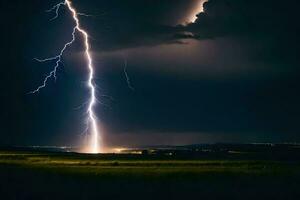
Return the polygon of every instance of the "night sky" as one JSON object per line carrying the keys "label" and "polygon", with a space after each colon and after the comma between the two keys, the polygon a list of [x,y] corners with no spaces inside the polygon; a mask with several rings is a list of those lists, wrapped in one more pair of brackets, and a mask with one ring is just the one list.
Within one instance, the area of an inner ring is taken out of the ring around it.
{"label": "night sky", "polygon": [[[294,1],[259,0],[210,0],[204,4],[204,13],[200,13],[194,24],[189,21],[199,4],[196,0],[73,0],[73,4],[79,12],[90,14],[90,17],[80,16],[81,24],[89,32],[96,73],[97,95],[100,102],[96,109],[100,127],[106,144],[114,146],[135,146],[140,145],[212,143],[217,142],[300,142],[300,132],[299,31],[299,5]],[[60,1],[50,0],[1,0],[1,7],[1,107],[1,145],[76,145],[82,140],[86,117],[84,104],[87,100],[89,94],[85,84],[87,73],[83,52],[82,38],[78,35],[75,44],[67,50],[63,58],[63,64],[58,72],[58,79],[49,81],[48,86],[39,93],[32,95],[27,93],[37,87],[54,64],[53,62],[39,63],[32,58],[43,58],[56,55],[71,35],[73,23],[69,12],[62,8],[59,16],[56,20],[48,21],[56,14],[44,12]],[[133,90],[128,87],[124,71],[125,61]]]}

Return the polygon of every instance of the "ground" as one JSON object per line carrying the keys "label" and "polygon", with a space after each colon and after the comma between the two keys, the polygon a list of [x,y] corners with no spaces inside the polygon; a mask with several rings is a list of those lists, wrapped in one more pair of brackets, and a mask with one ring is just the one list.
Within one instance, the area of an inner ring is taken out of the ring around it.
{"label": "ground", "polygon": [[300,161],[294,160],[271,159],[267,160],[257,159],[226,158],[222,159],[209,158],[170,156],[146,155],[120,155],[116,154],[96,155],[91,155],[71,153],[58,153],[23,151],[0,151],[0,192],[3,199],[111,199],[230,199],[300,199]]}

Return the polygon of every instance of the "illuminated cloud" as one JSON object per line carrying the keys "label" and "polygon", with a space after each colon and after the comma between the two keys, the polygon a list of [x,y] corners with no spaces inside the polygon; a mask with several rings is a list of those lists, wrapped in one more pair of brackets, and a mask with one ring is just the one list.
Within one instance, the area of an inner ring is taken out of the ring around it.
{"label": "illuminated cloud", "polygon": [[204,11],[204,9],[203,4],[207,2],[209,0],[198,0],[196,5],[194,7],[190,12],[190,13],[187,18],[185,22],[184,20],[184,24],[193,23],[197,20],[198,17],[196,16],[200,13]]}

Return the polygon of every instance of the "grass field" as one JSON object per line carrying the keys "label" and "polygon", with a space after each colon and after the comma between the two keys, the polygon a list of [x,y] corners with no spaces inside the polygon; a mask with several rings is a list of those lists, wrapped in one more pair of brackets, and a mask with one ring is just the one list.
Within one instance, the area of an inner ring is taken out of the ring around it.
{"label": "grass field", "polygon": [[213,199],[217,198],[242,199],[280,199],[284,198],[293,199],[298,199],[300,182],[300,162],[296,161],[258,160],[218,160],[186,159],[170,157],[162,157],[135,155],[92,155],[57,153],[25,152],[17,152],[1,151],[0,156],[1,194],[7,199],[57,199],[62,198],[85,199],[103,198],[126,199],[197,199],[206,198]]}

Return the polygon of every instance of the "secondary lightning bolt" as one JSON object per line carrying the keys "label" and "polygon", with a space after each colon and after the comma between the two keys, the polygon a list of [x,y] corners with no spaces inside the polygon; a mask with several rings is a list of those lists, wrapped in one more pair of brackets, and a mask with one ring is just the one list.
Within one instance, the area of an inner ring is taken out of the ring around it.
{"label": "secondary lightning bolt", "polygon": [[124,62],[124,72],[127,84],[129,89],[131,89],[133,92],[135,90],[133,86],[131,85],[131,81],[129,76],[127,72],[127,59],[125,59]]}
{"label": "secondary lightning bolt", "polygon": [[56,64],[53,69],[45,78],[42,85],[38,86],[36,89],[29,93],[33,94],[38,92],[45,87],[49,79],[53,77],[56,81],[56,74],[60,64],[62,60],[62,57],[67,47],[71,45],[75,40],[75,33],[78,32],[83,36],[85,48],[85,54],[87,61],[89,73],[88,83],[87,85],[90,91],[90,96],[87,110],[88,116],[88,128],[90,131],[90,139],[88,147],[84,150],[89,153],[100,153],[99,142],[99,132],[98,130],[96,116],[94,112],[94,108],[96,104],[95,90],[95,86],[93,81],[94,77],[94,70],[92,62],[92,58],[90,53],[89,36],[87,32],[81,27],[79,20],[78,15],[82,15],[82,13],[78,13],[72,5],[71,0],[66,0],[57,4],[47,11],[48,12],[55,11],[56,15],[50,20],[53,20],[57,18],[59,14],[59,10],[61,6],[66,6],[71,13],[73,19],[75,23],[75,27],[73,29],[72,35],[72,39],[64,45],[59,54],[56,56],[44,59],[36,59],[37,61],[42,62],[56,60]]}

